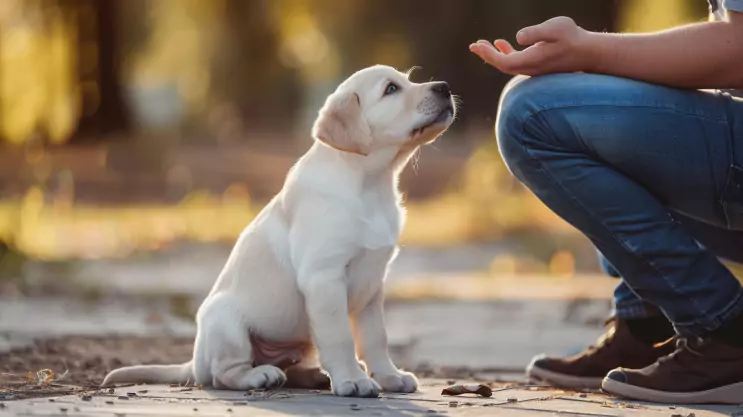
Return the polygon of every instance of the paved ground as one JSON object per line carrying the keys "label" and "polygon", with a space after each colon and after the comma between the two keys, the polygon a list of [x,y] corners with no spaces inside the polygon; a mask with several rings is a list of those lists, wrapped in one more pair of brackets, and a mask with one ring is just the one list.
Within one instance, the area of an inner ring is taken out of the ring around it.
{"label": "paved ground", "polygon": [[[588,416],[743,416],[743,407],[670,408],[666,405],[652,405],[617,401],[596,393],[581,394],[535,388],[497,391],[491,399],[441,397],[441,389],[455,380],[459,383],[474,380],[502,387],[505,382],[525,384],[521,370],[531,356],[541,352],[564,354],[582,348],[601,333],[600,319],[607,314],[607,300],[517,300],[459,301],[455,300],[393,301],[388,306],[387,316],[393,356],[397,364],[438,379],[426,379],[420,393],[408,396],[392,395],[376,400],[335,398],[323,392],[285,391],[252,394],[195,390],[162,386],[137,386],[121,388],[114,392],[91,390],[82,398],[81,387],[94,386],[108,369],[125,364],[187,360],[190,353],[190,343],[193,327],[187,320],[169,316],[158,303],[129,304],[124,300],[84,305],[57,299],[0,300],[0,335],[19,346],[37,341],[34,348],[16,349],[0,357],[0,370],[23,380],[26,373],[50,367],[59,375],[69,370],[67,378],[29,392],[27,383],[22,391],[25,399],[14,390],[0,387],[0,415],[80,416],[201,415],[375,415],[400,416],[423,415],[477,416],[482,415],[538,416],[550,414]],[[37,342],[44,334],[56,336],[59,342]],[[51,398],[44,397],[65,392],[77,394]],[[129,392],[137,395],[125,399]]]}
{"label": "paved ground", "polygon": [[[194,296],[200,300],[207,294],[223,266],[231,249],[231,245],[182,243],[166,251],[129,258],[78,261],[64,264],[39,262],[26,265],[23,270],[27,280],[60,292],[73,288],[94,289],[104,292],[149,296],[155,294],[182,294]],[[430,295],[456,295],[457,289],[475,288],[467,282],[472,277],[490,271],[492,260],[501,255],[517,255],[520,242],[501,241],[439,248],[407,246],[403,247],[391,268],[387,284],[420,283],[439,293]],[[528,285],[536,291],[549,288],[555,298],[582,293],[591,297],[608,298],[616,284],[615,280],[600,277],[587,280],[563,280],[550,276],[530,277],[515,276],[511,284],[504,287],[504,281],[488,276],[487,298],[503,298],[505,287],[509,296],[530,297],[534,295],[534,290],[524,291],[525,287],[537,278],[541,278],[539,285]],[[596,270],[594,250],[582,240],[578,242],[566,241],[565,246],[576,253],[589,252],[576,257],[576,263],[589,258],[591,265],[575,265],[579,272]],[[541,261],[547,262],[550,255],[545,255]],[[516,292],[514,284],[521,284]],[[507,274],[500,271],[499,278]],[[481,293],[483,285],[476,288]]]}
{"label": "paved ground", "polygon": [[119,388],[112,392],[105,390],[48,399],[43,398],[0,403],[0,416],[142,416],[148,415],[167,416],[283,416],[298,415],[339,416],[413,416],[420,415],[477,416],[493,415],[504,416],[536,416],[547,415],[605,417],[634,416],[690,416],[703,417],[743,415],[743,408],[732,406],[692,408],[624,402],[598,394],[584,394],[534,388],[511,389],[495,386],[492,398],[481,398],[470,396],[451,397],[441,396],[441,389],[449,385],[444,380],[424,380],[420,392],[409,395],[384,395],[379,399],[337,398],[327,392],[291,390],[251,393],[201,390],[157,385]]}
{"label": "paved ground", "polygon": [[[523,383],[523,367],[536,353],[568,354],[584,348],[599,336],[610,306],[609,299],[615,281],[594,277],[494,276],[445,268],[435,262],[422,262],[418,256],[409,256],[389,282],[386,320],[394,362],[427,378],[419,394],[405,396],[395,395],[376,400],[342,399],[318,392],[286,391],[251,394],[194,390],[160,386],[141,386],[122,388],[113,393],[89,391],[90,397],[82,398],[80,390],[97,384],[109,369],[127,364],[187,361],[195,328],[191,320],[182,317],[192,312],[207,292],[219,263],[212,260],[225,254],[218,252],[184,270],[177,262],[141,262],[137,265],[102,262],[86,266],[76,274],[84,288],[100,283],[96,296],[87,301],[65,294],[30,298],[0,297],[0,415],[118,415],[396,415],[545,415],[550,414],[596,416],[743,416],[743,407],[670,408],[666,405],[626,404],[595,393],[582,394],[540,389],[499,390],[491,399],[442,397],[439,392],[451,380],[476,380],[501,386],[506,382]],[[34,390],[26,380],[26,375],[48,368],[66,377]],[[468,249],[469,263],[485,262],[486,256]],[[12,389],[23,386],[22,396]]]}
{"label": "paved ground", "polygon": [[[394,355],[399,364],[411,368],[432,364],[447,367],[464,367],[512,372],[521,370],[533,355],[544,352],[559,354],[575,351],[593,342],[602,331],[601,321],[608,314],[609,304],[607,300],[498,300],[482,301],[430,300],[412,301],[398,300],[388,303],[386,315],[387,328]],[[191,320],[175,317],[169,313],[168,306],[160,302],[129,301],[120,299],[107,299],[94,303],[80,303],[73,299],[56,298],[0,299],[0,353],[30,345],[33,341],[74,336],[101,337],[138,337],[169,336],[175,339],[194,337],[195,327]],[[123,352],[135,359],[136,354]]]}

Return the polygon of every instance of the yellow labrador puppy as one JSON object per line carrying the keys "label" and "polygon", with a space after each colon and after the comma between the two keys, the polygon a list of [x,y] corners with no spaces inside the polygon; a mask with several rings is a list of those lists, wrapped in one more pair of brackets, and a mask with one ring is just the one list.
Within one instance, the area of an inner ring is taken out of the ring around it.
{"label": "yellow labrador puppy", "polygon": [[386,66],[374,66],[357,72],[339,86],[320,111],[312,131],[315,143],[290,171],[282,190],[242,233],[215,284],[196,315],[198,328],[192,361],[177,365],[132,366],[114,370],[106,377],[103,386],[124,382],[191,383],[222,389],[241,390],[287,386],[310,388],[332,385],[333,393],[342,396],[377,397],[381,389],[390,392],[414,392],[417,388],[416,376],[399,370],[389,357],[383,314],[383,280],[394,257],[405,218],[397,185],[397,176],[418,147],[439,137],[455,119],[455,104],[446,82],[412,83],[406,75]]}

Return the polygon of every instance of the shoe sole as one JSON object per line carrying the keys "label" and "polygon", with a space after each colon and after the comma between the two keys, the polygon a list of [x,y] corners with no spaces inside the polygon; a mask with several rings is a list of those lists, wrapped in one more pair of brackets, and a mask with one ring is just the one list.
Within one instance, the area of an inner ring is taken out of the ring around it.
{"label": "shoe sole", "polygon": [[680,393],[659,391],[635,386],[616,381],[608,378],[604,378],[602,384],[602,390],[610,394],[630,399],[657,403],[676,404],[729,404],[734,405],[743,404],[743,382],[729,385],[709,390],[685,393]]}
{"label": "shoe sole", "polygon": [[546,382],[551,385],[561,388],[581,390],[582,389],[592,389],[596,390],[601,388],[603,377],[581,377],[553,372],[533,365],[533,363],[528,365],[526,372],[528,377]]}

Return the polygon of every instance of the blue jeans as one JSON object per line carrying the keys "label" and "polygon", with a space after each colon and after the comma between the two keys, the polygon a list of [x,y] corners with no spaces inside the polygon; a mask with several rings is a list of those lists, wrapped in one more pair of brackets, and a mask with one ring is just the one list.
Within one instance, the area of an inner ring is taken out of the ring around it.
{"label": "blue jeans", "polygon": [[743,261],[743,101],[722,93],[675,89],[621,78],[587,74],[557,74],[542,77],[514,79],[503,94],[496,129],[501,153],[510,171],[552,210],[586,235],[604,257],[603,264],[611,275],[623,278],[615,293],[616,314],[624,318],[641,317],[662,313],[672,321],[678,333],[687,336],[700,336],[716,329],[743,312],[743,287],[718,258]]}

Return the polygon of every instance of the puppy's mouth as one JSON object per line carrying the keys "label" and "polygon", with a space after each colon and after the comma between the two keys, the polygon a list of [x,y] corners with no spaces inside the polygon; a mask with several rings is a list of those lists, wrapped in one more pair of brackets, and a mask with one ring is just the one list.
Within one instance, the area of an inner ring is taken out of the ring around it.
{"label": "puppy's mouth", "polygon": [[454,114],[454,107],[452,104],[448,104],[434,117],[420,126],[415,128],[411,132],[411,137],[415,137],[423,133],[428,129],[432,127],[445,128],[452,122]]}

